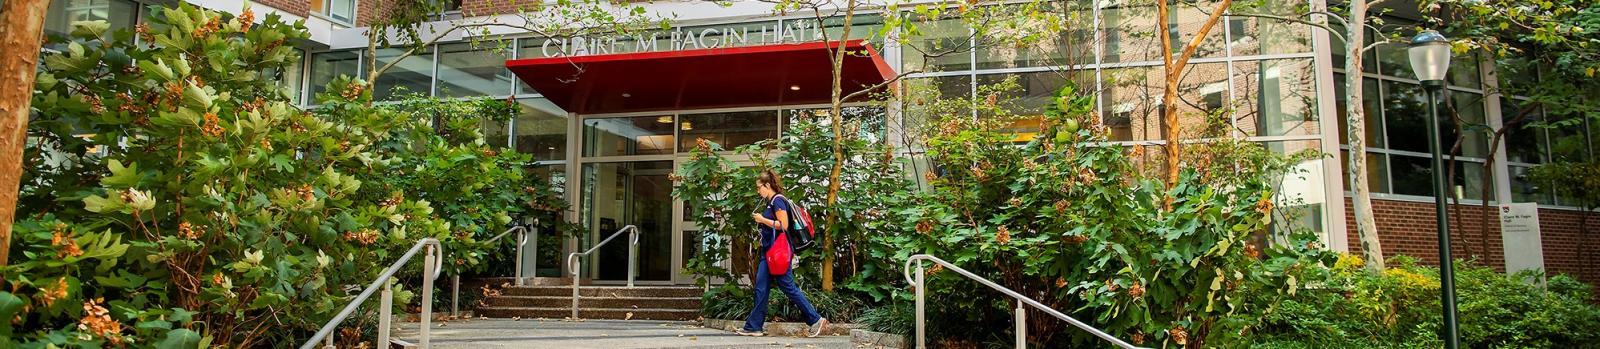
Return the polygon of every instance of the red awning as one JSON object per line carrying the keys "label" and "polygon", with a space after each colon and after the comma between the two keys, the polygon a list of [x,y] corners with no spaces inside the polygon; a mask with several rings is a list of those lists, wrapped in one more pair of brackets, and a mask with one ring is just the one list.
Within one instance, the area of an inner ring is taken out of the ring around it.
{"label": "red awning", "polygon": [[[569,112],[591,114],[662,110],[828,103],[832,80],[829,49],[840,45],[838,41],[741,47],[507,60],[506,66],[522,80],[556,105]],[[891,79],[895,74],[875,49],[860,40],[844,42],[847,53],[842,71],[842,83],[844,95],[862,90]]]}

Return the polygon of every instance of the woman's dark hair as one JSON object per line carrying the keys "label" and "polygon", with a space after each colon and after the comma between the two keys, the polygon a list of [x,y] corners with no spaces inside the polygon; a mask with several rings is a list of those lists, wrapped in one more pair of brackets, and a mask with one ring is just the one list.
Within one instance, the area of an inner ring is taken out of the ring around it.
{"label": "woman's dark hair", "polygon": [[767,169],[762,171],[758,177],[757,183],[766,185],[777,194],[784,194],[784,190],[782,184],[781,179],[772,169]]}

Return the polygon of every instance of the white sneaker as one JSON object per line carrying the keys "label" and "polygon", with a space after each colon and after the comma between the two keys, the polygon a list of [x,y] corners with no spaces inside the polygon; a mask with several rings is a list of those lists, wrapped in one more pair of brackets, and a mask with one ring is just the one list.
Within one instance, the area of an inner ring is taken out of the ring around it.
{"label": "white sneaker", "polygon": [[807,337],[818,337],[828,324],[828,320],[825,318],[821,318],[815,323],[810,325],[808,330]]}
{"label": "white sneaker", "polygon": [[765,333],[761,331],[750,331],[740,328],[735,331],[737,335],[743,336],[760,337],[765,335]]}

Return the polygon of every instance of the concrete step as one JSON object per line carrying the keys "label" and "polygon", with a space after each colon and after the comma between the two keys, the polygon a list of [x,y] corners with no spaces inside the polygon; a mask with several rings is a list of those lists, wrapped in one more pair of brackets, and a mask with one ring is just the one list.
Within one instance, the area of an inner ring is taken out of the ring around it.
{"label": "concrete step", "polygon": [[[697,297],[579,297],[580,309],[597,308],[614,308],[623,309],[646,308],[699,310],[701,306],[701,298]],[[570,307],[572,299],[570,295],[562,296],[502,296],[483,299],[482,307]]]}
{"label": "concrete step", "polygon": [[[608,297],[612,298],[629,297],[701,297],[704,293],[704,289],[699,287],[669,286],[638,286],[631,288],[624,286],[580,286],[579,291],[581,297]],[[572,291],[570,286],[528,286],[523,287],[508,287],[501,290],[501,296],[544,296],[548,297],[559,296],[571,297]]]}
{"label": "concrete step", "polygon": [[[579,308],[579,317],[585,319],[623,319],[646,320],[672,320],[685,321],[699,318],[700,310],[645,308],[635,309],[613,308]],[[534,319],[541,318],[555,320],[571,317],[571,308],[543,307],[479,307],[477,311],[479,315],[494,318],[511,318]]]}

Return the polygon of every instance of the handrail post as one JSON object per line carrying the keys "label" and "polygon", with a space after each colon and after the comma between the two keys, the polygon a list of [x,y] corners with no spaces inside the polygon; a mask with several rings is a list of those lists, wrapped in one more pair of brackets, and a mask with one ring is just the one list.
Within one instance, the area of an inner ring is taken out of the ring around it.
{"label": "handrail post", "polygon": [[[539,225],[539,219],[535,218],[533,223],[528,226],[532,229],[531,236],[528,233],[528,229],[524,229],[522,239],[519,243],[519,256],[521,255],[520,250],[521,246],[525,245],[531,240],[533,244],[532,249],[533,255],[531,266],[527,267],[527,270],[531,270],[536,278],[538,274],[539,249],[538,247]],[[525,274],[519,274],[520,277]],[[519,286],[522,285],[519,280]]]}
{"label": "handrail post", "polygon": [[628,279],[627,288],[634,288],[634,283],[637,264],[638,232],[639,234],[638,227],[633,227],[630,232],[629,256],[628,275]]}
{"label": "handrail post", "polygon": [[393,297],[392,287],[390,282],[385,282],[381,292],[380,298],[379,321],[378,336],[376,346],[381,348],[389,346],[392,317]]}
{"label": "handrail post", "polygon": [[1018,349],[1025,349],[1026,345],[1026,318],[1024,304],[1021,300],[1018,300],[1015,312],[1015,328],[1016,342],[1015,347]]}
{"label": "handrail post", "polygon": [[916,280],[914,291],[915,291],[915,323],[916,349],[926,349],[925,339],[926,337],[925,330],[925,274],[923,264],[918,261],[915,278]]}
{"label": "handrail post", "polygon": [[514,268],[514,284],[517,286],[523,286],[523,268],[525,256],[523,252],[523,245],[527,242],[526,235],[523,231],[518,231]]}
{"label": "handrail post", "polygon": [[579,255],[575,253],[569,256],[568,264],[570,269],[572,278],[571,282],[572,290],[572,303],[571,318],[574,322],[578,320],[579,292],[579,279],[581,264],[581,259],[576,257]]}
{"label": "handrail post", "polygon": [[420,347],[424,349],[431,349],[430,337],[433,291],[433,285],[436,277],[435,268],[439,267],[435,264],[439,257],[439,252],[434,244],[430,244],[426,246],[424,258],[423,283],[423,294],[421,306],[420,327]]}
{"label": "handrail post", "polygon": [[459,299],[460,279],[459,274],[452,275],[452,292],[451,315],[453,317],[459,317]]}

